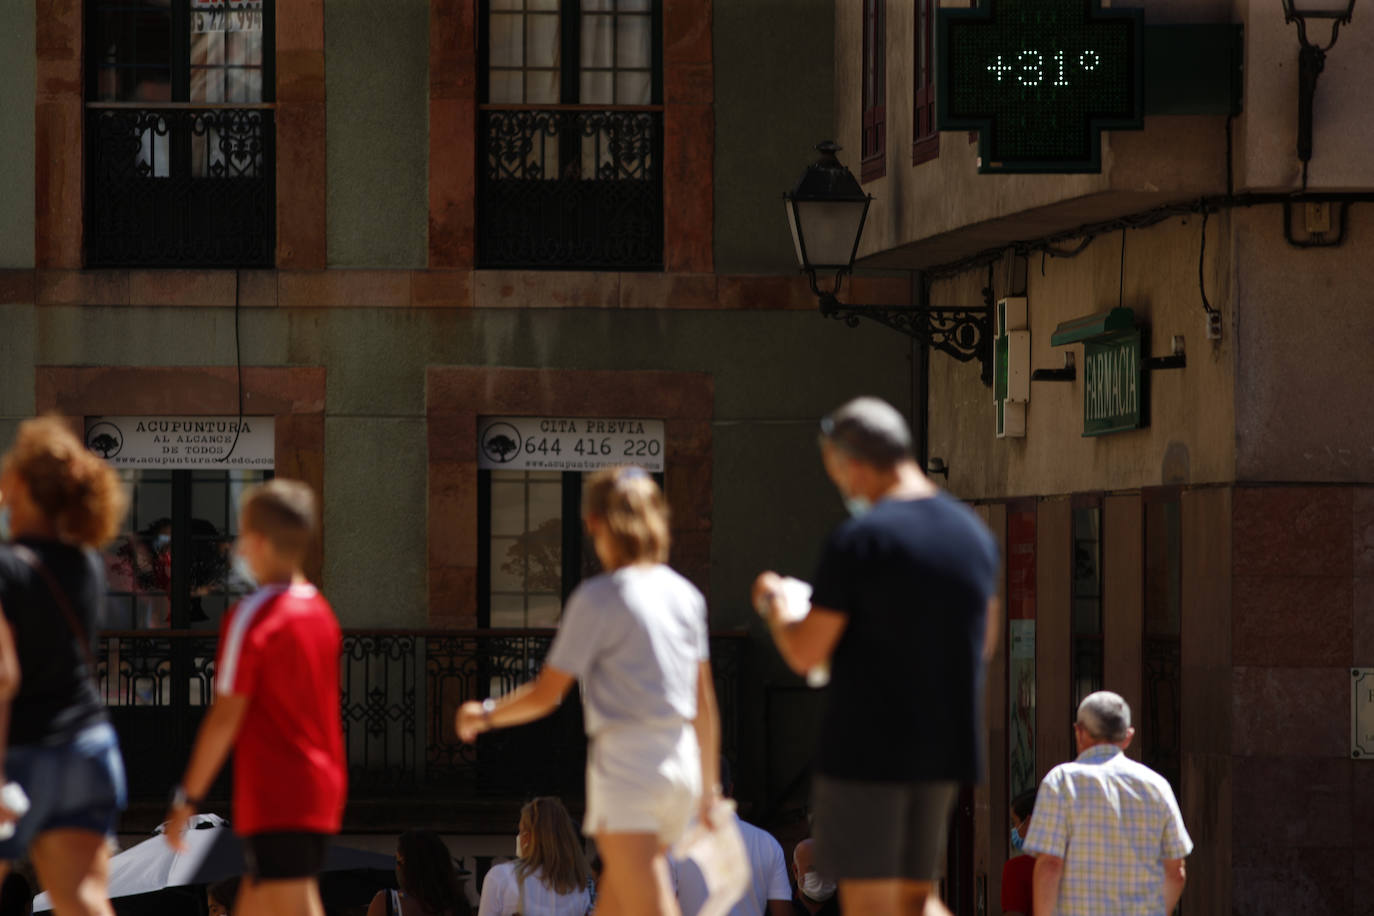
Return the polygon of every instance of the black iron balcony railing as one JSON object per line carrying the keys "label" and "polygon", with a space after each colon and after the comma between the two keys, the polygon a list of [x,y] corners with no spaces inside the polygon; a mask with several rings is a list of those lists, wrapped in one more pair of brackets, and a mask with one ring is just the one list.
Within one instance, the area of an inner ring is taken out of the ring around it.
{"label": "black iron balcony railing", "polygon": [[577,107],[487,107],[478,112],[477,263],[483,268],[655,270],[663,266],[662,110],[639,108],[588,109]]}
{"label": "black iron balcony railing", "polygon": [[[553,630],[350,630],[345,633],[341,658],[342,715],[353,799],[380,799],[412,796],[462,798],[522,797],[538,793],[554,793],[574,798],[582,796],[585,750],[580,703],[569,700],[549,719],[486,736],[475,746],[461,744],[453,730],[455,709],[464,701],[508,692],[537,675],[553,638]],[[98,681],[124,751],[132,799],[161,801],[182,772],[197,727],[212,696],[217,639],[203,631],[126,632],[102,634],[98,658]],[[713,668],[721,712],[723,750],[732,755],[738,746],[738,681],[745,639],[741,634],[712,637]],[[214,795],[228,794],[223,779]]]}
{"label": "black iron balcony railing", "polygon": [[275,257],[275,151],[274,112],[270,106],[196,106],[172,103],[151,107],[109,103],[88,105],[86,116],[86,172],[85,241],[88,266],[205,267],[271,267]]}

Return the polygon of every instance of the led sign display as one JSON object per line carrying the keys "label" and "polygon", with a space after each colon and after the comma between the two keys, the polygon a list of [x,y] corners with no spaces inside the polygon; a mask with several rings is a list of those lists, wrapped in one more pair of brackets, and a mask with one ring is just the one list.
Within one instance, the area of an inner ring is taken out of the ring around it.
{"label": "led sign display", "polygon": [[1100,131],[1110,129],[1139,129],[1143,127],[1143,12],[1139,9],[1101,9],[1099,0],[982,0],[976,9],[939,9],[937,24],[937,113],[939,130],[977,130],[980,135],[981,172],[1095,172],[1100,170]]}

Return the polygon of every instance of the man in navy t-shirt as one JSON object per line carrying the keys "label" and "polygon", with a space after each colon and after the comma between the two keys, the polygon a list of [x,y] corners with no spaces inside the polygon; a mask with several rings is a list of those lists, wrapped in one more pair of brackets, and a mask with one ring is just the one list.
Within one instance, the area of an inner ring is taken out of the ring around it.
{"label": "man in navy t-shirt", "polygon": [[873,915],[946,913],[935,890],[949,822],[960,786],[982,778],[980,727],[985,664],[995,642],[998,559],[995,542],[975,513],[931,484],[914,461],[908,424],[890,404],[874,398],[859,398],[842,406],[821,422],[821,451],[825,467],[853,515],[830,534],[816,572],[810,613],[799,622],[785,623],[783,582],[774,572],[761,573],[754,586],[754,602],[767,619],[781,655],[798,674],[829,662],[830,687],[813,781],[814,832],[818,866],[838,880],[844,910]]}

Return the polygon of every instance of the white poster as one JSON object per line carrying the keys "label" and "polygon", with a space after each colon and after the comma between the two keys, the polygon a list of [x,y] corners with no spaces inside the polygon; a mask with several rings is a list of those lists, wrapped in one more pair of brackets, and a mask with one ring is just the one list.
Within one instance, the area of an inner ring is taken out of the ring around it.
{"label": "white poster", "polygon": [[664,424],[662,420],[636,419],[521,417],[483,417],[478,422],[478,467],[485,470],[591,471],[625,465],[636,465],[650,472],[663,472],[665,456]]}
{"label": "white poster", "polygon": [[209,469],[214,470],[243,469],[270,470],[274,468],[275,445],[275,421],[272,417],[202,416],[105,416],[85,418],[86,446],[117,468]]}

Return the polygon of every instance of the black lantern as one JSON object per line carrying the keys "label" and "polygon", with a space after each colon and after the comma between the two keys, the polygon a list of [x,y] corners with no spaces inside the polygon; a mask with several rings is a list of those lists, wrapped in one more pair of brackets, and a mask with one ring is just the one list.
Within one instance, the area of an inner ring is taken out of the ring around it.
{"label": "black lantern", "polygon": [[[1299,95],[1298,156],[1303,165],[1303,186],[1307,184],[1307,166],[1312,156],[1313,108],[1317,80],[1323,69],[1326,54],[1336,43],[1340,26],[1351,21],[1356,0],[1282,0],[1286,23],[1296,23],[1301,48],[1299,54]],[[1330,41],[1323,45],[1313,43],[1308,39],[1307,26],[1313,20],[1328,20],[1331,24]]]}
{"label": "black lantern", "polygon": [[783,194],[787,216],[800,267],[807,275],[823,316],[857,327],[863,318],[876,321],[963,361],[977,359],[982,363],[984,384],[991,384],[990,341],[991,291],[986,289],[982,307],[932,307],[927,304],[929,284],[920,284],[922,302],[905,306],[844,304],[837,299],[844,277],[851,272],[872,197],[864,192],[856,178],[836,157],[841,148],[830,140],[815,147],[821,156],[805,170],[793,190]]}
{"label": "black lantern", "polygon": [[852,173],[840,163],[836,154],[842,149],[832,141],[824,141],[816,147],[821,156],[805,170],[792,191],[784,194],[786,210],[799,264],[810,280],[811,287],[818,296],[824,296],[821,287],[827,275],[833,275],[829,293],[832,297],[838,293],[843,277],[851,271],[872,197],[864,192]]}

